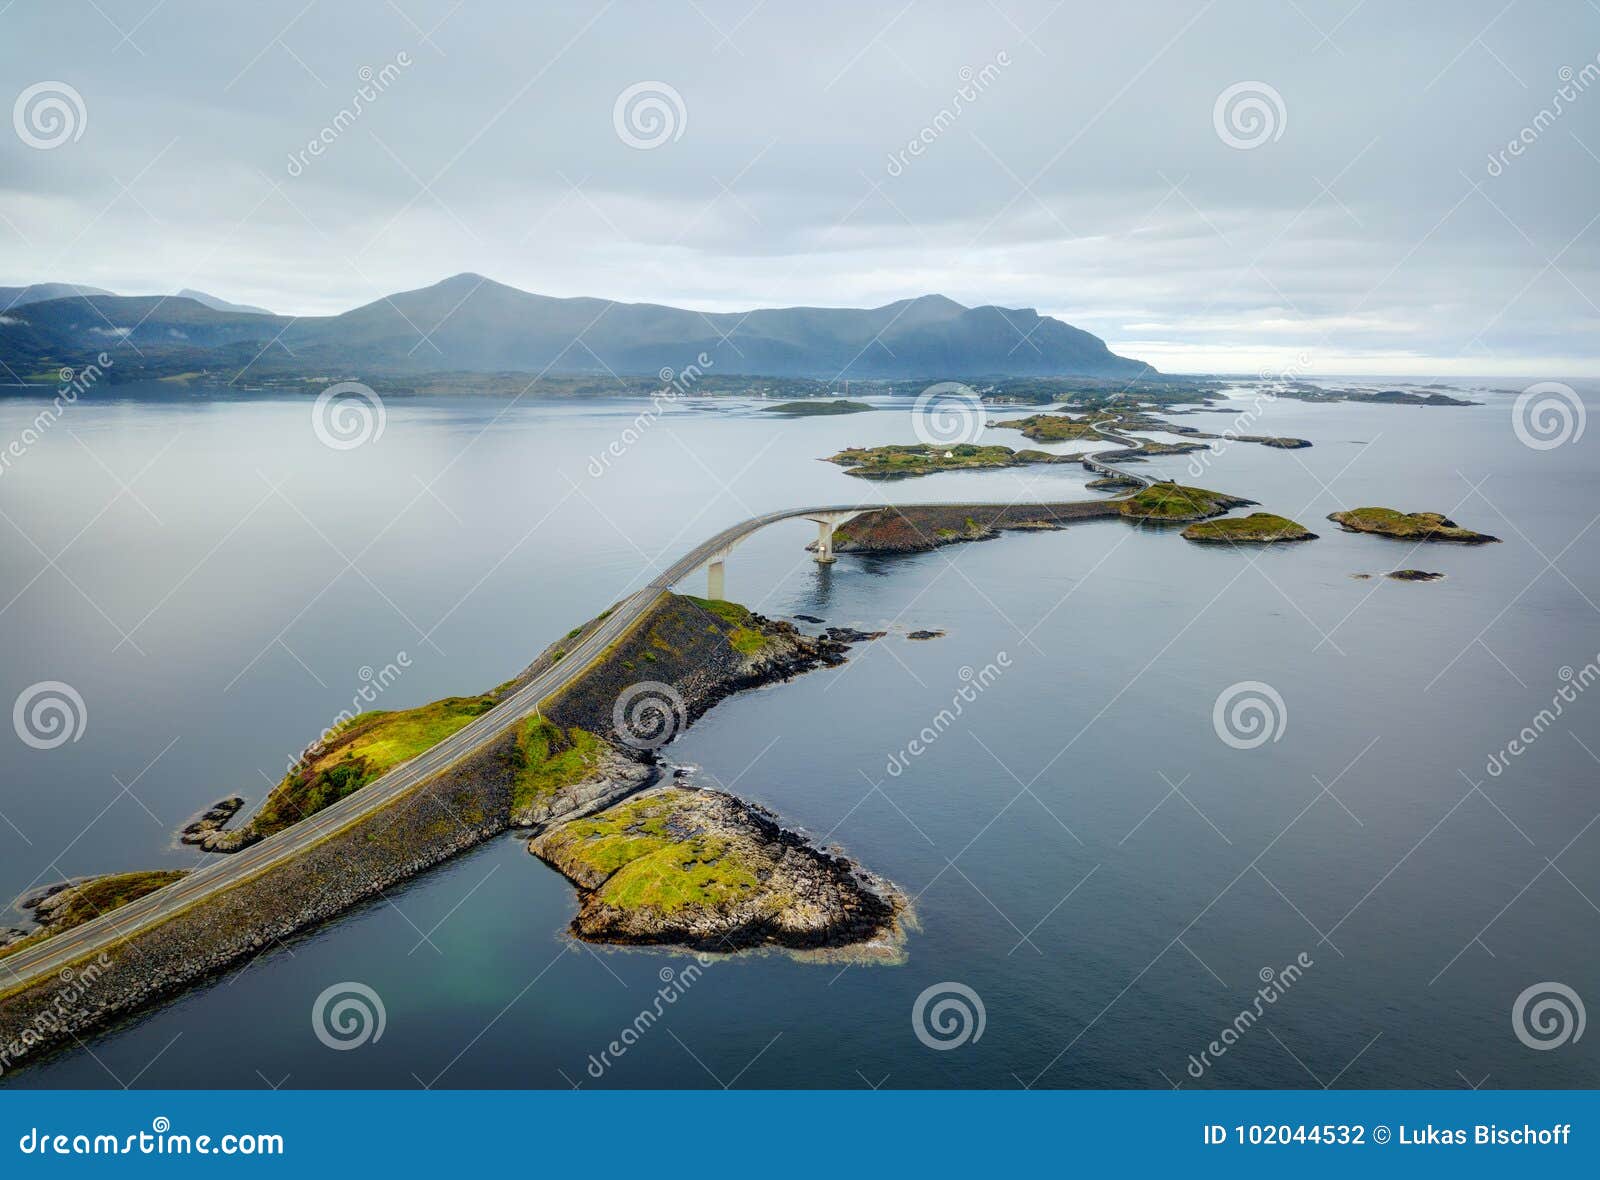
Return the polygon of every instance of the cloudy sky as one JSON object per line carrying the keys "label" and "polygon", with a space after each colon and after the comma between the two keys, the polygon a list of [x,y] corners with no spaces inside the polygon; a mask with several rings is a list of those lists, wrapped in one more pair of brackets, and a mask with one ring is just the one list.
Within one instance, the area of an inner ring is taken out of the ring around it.
{"label": "cloudy sky", "polygon": [[320,0],[221,5],[190,0],[13,0],[0,15],[0,62],[14,123],[0,145],[0,284],[69,280],[139,294],[193,287],[286,313],[329,313],[467,270],[541,293],[664,302],[710,310],[801,304],[869,306],[927,292],[1055,314],[1166,370],[1584,376],[1600,369],[1600,8],[1586,2],[1364,4],[1363,0],[1105,4],[1033,2],[667,0],[532,5],[498,0]]}

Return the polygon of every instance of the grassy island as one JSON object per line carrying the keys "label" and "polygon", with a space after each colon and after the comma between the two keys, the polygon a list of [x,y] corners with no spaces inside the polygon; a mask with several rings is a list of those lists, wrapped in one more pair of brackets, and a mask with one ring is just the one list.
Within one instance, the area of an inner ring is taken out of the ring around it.
{"label": "grassy island", "polygon": [[1157,482],[1118,502],[1125,517],[1143,520],[1174,522],[1196,521],[1223,514],[1233,508],[1247,506],[1253,502],[1223,493],[1166,482]]}
{"label": "grassy island", "polygon": [[850,414],[873,410],[875,408],[869,404],[843,399],[819,399],[787,402],[763,408],[764,412],[774,413],[789,417],[824,416]]}
{"label": "grassy island", "polygon": [[849,448],[829,457],[827,461],[844,466],[847,474],[862,478],[886,480],[929,475],[945,471],[1006,468],[1031,464],[1061,462],[1064,457],[1033,450],[1015,451],[1008,447],[997,445],[960,444],[944,447],[921,444],[905,444],[865,448]]}
{"label": "grassy island", "polygon": [[904,900],[893,887],[845,860],[816,849],[733,796],[721,792],[671,786],[652,788],[591,817],[573,820],[532,839],[529,849],[570,879],[580,889],[581,903],[572,932],[591,941],[640,944],[676,944],[719,953],[762,944],[804,949],[872,939],[895,942]]}
{"label": "grassy island", "polygon": [[1254,544],[1304,541],[1316,539],[1316,535],[1294,521],[1270,513],[1253,513],[1243,517],[1233,517],[1197,522],[1186,527],[1181,534],[1186,539],[1201,543]]}
{"label": "grassy island", "polygon": [[1441,514],[1429,512],[1404,513],[1385,507],[1365,507],[1328,514],[1328,519],[1340,524],[1346,531],[1381,535],[1406,540],[1471,544],[1497,543],[1499,538],[1460,527]]}
{"label": "grassy island", "polygon": [[[1074,418],[1067,415],[1046,413],[995,423],[997,428],[1019,429],[1025,437],[1040,442],[1077,441],[1105,438],[1095,430],[1092,419],[1086,418]],[[1102,418],[1100,421],[1110,423],[1109,419]]]}

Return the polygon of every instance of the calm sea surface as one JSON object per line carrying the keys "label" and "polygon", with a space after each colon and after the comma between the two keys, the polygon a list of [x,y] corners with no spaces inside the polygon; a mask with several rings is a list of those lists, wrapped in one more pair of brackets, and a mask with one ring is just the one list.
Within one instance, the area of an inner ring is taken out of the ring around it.
{"label": "calm sea surface", "polygon": [[[1311,438],[1304,452],[1231,445],[1196,479],[1178,457],[1154,470],[1252,498],[1321,532],[1319,542],[1244,555],[1106,521],[902,558],[809,562],[809,523],[776,525],[739,547],[728,567],[728,595],[774,617],[801,612],[892,632],[835,669],[725,701],[665,752],[903,885],[921,919],[899,967],[821,964],[767,954],[714,964],[605,1070],[590,1066],[688,959],[573,945],[562,932],[576,909],[571,888],[508,834],[133,1020],[3,1079],[17,1086],[982,1086],[1592,1086],[1600,1083],[1600,1036],[1537,1052],[1514,1033],[1512,1005],[1529,985],[1559,981],[1600,1009],[1600,687],[1579,698],[1497,777],[1485,766],[1600,648],[1600,424],[1566,445],[1538,452],[1512,433],[1512,394],[1487,392],[1477,408],[1441,409],[1275,402],[1251,430]],[[379,704],[400,708],[504,682],[543,647],[720,527],[751,514],[809,502],[1087,498],[1085,471],[1067,465],[869,485],[818,459],[845,445],[913,441],[905,407],[847,418],[775,421],[751,402],[695,401],[673,408],[596,478],[589,466],[637,415],[641,404],[389,399],[382,437],[346,452],[317,441],[308,400],[183,398],[80,401],[0,476],[0,701],[48,679],[73,685],[88,710],[83,738],[48,751],[0,741],[0,895],[66,876],[195,863],[172,834],[191,814],[231,791],[259,801],[296,751],[350,704],[370,670],[409,660]],[[1423,548],[1340,532],[1325,513],[1366,503],[1445,512],[1503,545]],[[336,1053],[316,1038],[310,1011],[324,988],[349,980],[376,990],[387,1013],[382,1039]],[[956,983],[982,1000],[983,1034],[954,1050],[930,1049],[912,1026],[919,994]],[[1212,706],[1240,682],[1261,682],[1282,700],[1280,737],[1243,750],[1218,738]],[[1010,664],[899,776],[886,767],[981,668]],[[1312,964],[1255,1020],[1261,980],[1302,956]],[[43,402],[0,399],[0,439],[18,439]],[[1247,1008],[1249,1027],[1196,1077],[1191,1063]],[[1405,565],[1447,574],[1431,585],[1354,579]],[[1231,419],[1204,413],[1179,420],[1220,431]],[[904,638],[917,627],[949,632],[929,643]],[[1593,418],[1600,387],[1578,385]]]}

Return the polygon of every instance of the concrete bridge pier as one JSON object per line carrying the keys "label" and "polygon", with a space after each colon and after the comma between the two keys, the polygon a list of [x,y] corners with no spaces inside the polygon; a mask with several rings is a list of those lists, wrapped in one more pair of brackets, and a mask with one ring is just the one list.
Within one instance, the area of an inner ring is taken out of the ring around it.
{"label": "concrete bridge pier", "polygon": [[859,512],[847,512],[823,514],[806,518],[816,522],[818,526],[818,538],[815,546],[814,559],[819,564],[833,564],[836,560],[833,545],[833,537],[835,529],[857,516]]}
{"label": "concrete bridge pier", "polygon": [[725,599],[725,564],[728,553],[725,551],[716,555],[707,566],[707,598],[713,601],[721,601]]}
{"label": "concrete bridge pier", "polygon": [[818,536],[814,558],[818,564],[833,564],[836,560],[833,551],[833,527],[829,522],[818,520]]}

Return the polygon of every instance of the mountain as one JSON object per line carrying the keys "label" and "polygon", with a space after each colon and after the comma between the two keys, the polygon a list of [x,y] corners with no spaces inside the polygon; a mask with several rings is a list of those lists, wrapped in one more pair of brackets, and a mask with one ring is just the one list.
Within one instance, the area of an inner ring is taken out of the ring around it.
{"label": "mountain", "polygon": [[276,316],[191,293],[178,297],[87,296],[31,303],[0,322],[0,359],[19,373],[65,363],[120,341],[132,351],[120,373],[147,375],[251,366],[255,374],[506,372],[638,375],[696,365],[714,374],[781,377],[949,379],[984,376],[1133,376],[1154,372],[1144,363],[1113,354],[1098,337],[1031,309],[970,308],[935,294],[868,309],[799,307],[716,313],[592,298],[557,298],[530,293],[471,274],[461,274],[419,290],[400,292],[332,317]]}
{"label": "mountain", "polygon": [[177,293],[177,297],[191,299],[213,310],[259,315],[273,315],[269,310],[256,306],[233,303],[191,288],[184,288]]}
{"label": "mountain", "polygon": [[0,287],[0,312],[27,304],[82,295],[104,296],[112,293],[99,288],[63,283],[42,283],[24,286]]}

